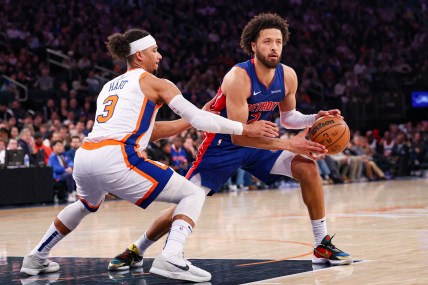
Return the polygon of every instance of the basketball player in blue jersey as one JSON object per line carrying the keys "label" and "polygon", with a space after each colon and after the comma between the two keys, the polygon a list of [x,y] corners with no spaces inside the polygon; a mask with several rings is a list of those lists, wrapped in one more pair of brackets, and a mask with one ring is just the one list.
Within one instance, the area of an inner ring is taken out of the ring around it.
{"label": "basketball player in blue jersey", "polygon": [[[198,218],[206,197],[204,191],[162,163],[147,159],[141,155],[150,140],[173,134],[184,127],[188,128],[189,124],[203,131],[254,136],[277,136],[277,128],[273,123],[264,121],[249,125],[228,119],[199,109],[185,99],[175,85],[168,81],[160,79],[152,74],[156,70],[161,59],[155,39],[146,31],[134,29],[122,34],[113,34],[108,39],[107,46],[113,57],[127,61],[128,71],[106,83],[97,98],[96,122],[90,134],[85,138],[81,147],[76,151],[73,176],[77,186],[78,201],[64,208],[58,215],[38,244],[23,260],[21,272],[32,275],[59,271],[59,264],[47,259],[51,249],[68,234],[75,229],[87,215],[97,211],[107,193],[111,193],[142,208],[146,208],[154,201],[169,202],[177,205],[173,215],[169,237],[166,246],[153,262],[150,272],[165,277],[196,282],[202,282],[211,280],[211,273],[194,266],[182,257],[183,247]],[[162,122],[154,123],[157,110],[165,103],[185,120],[181,120],[167,124]]]}
{"label": "basketball player in blue jersey", "polygon": [[[329,263],[333,265],[343,265],[352,263],[352,257],[333,245],[327,231],[325,212],[324,195],[321,178],[311,150],[306,145],[305,135],[315,120],[323,116],[333,116],[342,117],[339,110],[320,111],[316,114],[304,115],[295,110],[296,104],[297,76],[292,68],[280,63],[283,47],[289,39],[288,22],[275,14],[260,14],[252,19],[244,28],[241,38],[241,45],[246,52],[254,58],[236,65],[227,73],[211,107],[224,117],[244,123],[250,123],[270,119],[274,108],[279,107],[281,124],[288,129],[306,129],[293,139],[286,141],[273,138],[253,138],[243,135],[229,135],[206,133],[205,138],[199,149],[197,160],[193,164],[186,177],[203,188],[208,195],[217,192],[228,178],[240,167],[266,183],[272,183],[282,175],[292,177],[300,182],[303,199],[308,209],[313,231],[314,241],[313,263]],[[144,251],[153,243],[169,231],[174,207],[164,211],[142,237],[122,253],[111,260],[109,270],[119,270],[134,266],[136,261],[141,260]],[[321,152],[314,149],[314,153]]]}

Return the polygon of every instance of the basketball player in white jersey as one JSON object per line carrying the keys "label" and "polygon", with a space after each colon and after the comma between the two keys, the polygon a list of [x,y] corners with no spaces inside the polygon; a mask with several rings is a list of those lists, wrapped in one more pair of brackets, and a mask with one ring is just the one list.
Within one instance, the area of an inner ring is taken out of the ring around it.
{"label": "basketball player in white jersey", "polygon": [[[199,187],[193,184],[164,164],[147,159],[141,155],[153,133],[155,138],[173,134],[188,126],[188,122],[199,130],[256,137],[263,136],[274,137],[278,135],[276,125],[266,121],[251,125],[229,120],[197,108],[183,97],[177,87],[169,81],[157,78],[152,74],[158,67],[161,56],[158,51],[155,39],[146,31],[133,29],[123,34],[113,34],[108,38],[107,47],[114,57],[127,60],[128,72],[105,84],[97,99],[96,121],[92,131],[77,151],[75,157],[75,166],[73,175],[76,183],[79,200],[63,209],[58,215],[36,247],[24,258],[21,272],[31,275],[59,271],[58,263],[50,261],[48,257],[51,248],[77,227],[83,218],[90,213],[97,211],[108,192],[146,209],[153,200],[177,204],[169,237],[163,250],[155,259],[150,272],[165,277],[196,282],[202,282],[211,280],[211,273],[194,266],[182,257],[183,247],[197,220],[205,200],[205,192]],[[165,103],[185,120],[169,124],[155,122],[156,112]],[[155,125],[160,129],[152,131]]]}

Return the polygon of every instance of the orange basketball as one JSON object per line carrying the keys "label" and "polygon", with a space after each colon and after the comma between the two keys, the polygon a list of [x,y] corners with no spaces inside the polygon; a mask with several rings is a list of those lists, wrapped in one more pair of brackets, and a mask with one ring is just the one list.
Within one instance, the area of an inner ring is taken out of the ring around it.
{"label": "orange basketball", "polygon": [[316,142],[325,146],[328,150],[328,154],[336,154],[342,152],[347,146],[350,140],[350,132],[349,128],[344,120],[340,118],[334,117],[322,117],[315,121],[310,130],[309,133],[310,140]]}

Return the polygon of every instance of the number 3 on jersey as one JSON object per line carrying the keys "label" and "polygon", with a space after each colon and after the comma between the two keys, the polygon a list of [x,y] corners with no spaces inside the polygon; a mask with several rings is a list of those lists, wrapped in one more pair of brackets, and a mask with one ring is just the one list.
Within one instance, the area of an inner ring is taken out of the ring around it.
{"label": "number 3 on jersey", "polygon": [[97,118],[96,118],[98,123],[104,123],[108,121],[112,116],[114,112],[115,107],[119,99],[117,95],[110,95],[105,99],[103,103],[105,107],[104,108],[103,113],[97,116]]}

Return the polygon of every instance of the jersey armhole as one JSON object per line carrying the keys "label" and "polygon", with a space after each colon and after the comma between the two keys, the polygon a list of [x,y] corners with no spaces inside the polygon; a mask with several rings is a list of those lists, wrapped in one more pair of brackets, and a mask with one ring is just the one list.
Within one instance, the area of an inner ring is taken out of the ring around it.
{"label": "jersey armhole", "polygon": [[234,65],[237,67],[241,69],[245,70],[246,73],[250,81],[251,86],[250,87],[250,93],[248,99],[247,97],[247,101],[252,95],[252,93],[251,93],[253,89],[253,81],[251,77],[251,75],[249,71],[250,70],[248,70],[241,66],[237,65]]}

